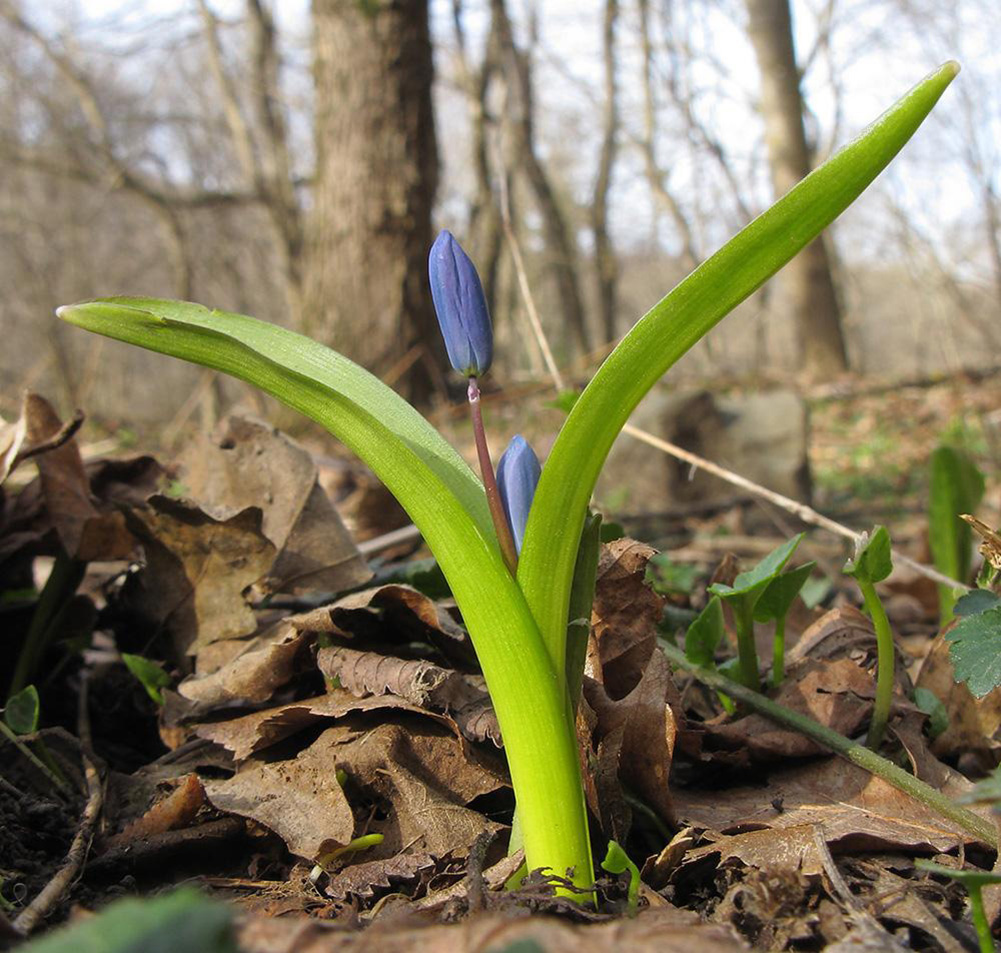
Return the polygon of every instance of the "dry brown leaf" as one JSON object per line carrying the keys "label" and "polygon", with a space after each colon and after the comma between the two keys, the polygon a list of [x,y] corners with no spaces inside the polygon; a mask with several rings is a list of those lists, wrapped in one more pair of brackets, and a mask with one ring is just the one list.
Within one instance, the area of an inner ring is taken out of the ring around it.
{"label": "dry brown leaf", "polygon": [[[185,698],[208,708],[239,701],[261,703],[271,698],[277,690],[289,682],[297,670],[299,661],[314,639],[285,622],[252,639],[242,641],[238,654],[215,671],[189,677],[178,686],[177,691]],[[199,653],[199,665],[205,653]]]}
{"label": "dry brown leaf", "polygon": [[22,410],[15,422],[9,422],[0,417],[0,486],[6,481],[24,444],[27,434],[27,423],[24,411],[24,403],[22,403]]}
{"label": "dry brown leaf", "polygon": [[242,593],[265,573],[274,560],[274,545],[261,532],[261,510],[250,507],[225,520],[216,520],[192,502],[154,494],[147,508],[128,511],[128,526],[142,543],[147,557],[143,569],[129,580],[123,591],[123,602],[151,625],[169,631],[177,655],[195,654],[200,647],[218,640],[248,635],[256,630],[257,620]]}
{"label": "dry brown leaf", "polygon": [[[82,561],[126,559],[135,549],[135,541],[126,528],[122,515],[116,511],[101,512],[95,504],[90,485],[75,439],[71,439],[35,457],[46,519],[55,530],[64,549],[71,556]],[[29,392],[25,397],[22,411],[25,423],[25,444],[29,446],[43,443],[59,433],[63,425],[53,407],[39,395]]]}
{"label": "dry brown leaf", "polygon": [[364,931],[349,932],[314,921],[296,923],[291,930],[287,921],[266,917],[244,918],[238,927],[238,943],[243,953],[412,953],[416,950],[438,953],[499,953],[518,950],[533,953],[605,953],[615,949],[641,953],[739,953],[748,949],[729,928],[702,923],[696,914],[669,906],[641,910],[637,916],[590,924],[572,924],[554,917],[542,916],[514,918],[505,914],[487,913],[470,916],[455,924],[441,925],[408,919],[377,922]]}
{"label": "dry brown leaf", "polygon": [[339,847],[346,846],[354,836],[355,822],[351,807],[335,775],[336,762],[330,749],[329,741],[325,742],[328,732],[292,760],[270,762],[251,760],[244,763],[233,778],[225,780],[207,780],[204,789],[210,801],[219,810],[255,820],[280,836],[292,854],[314,861]]}
{"label": "dry brown leaf", "polygon": [[[303,729],[328,718],[336,719],[353,712],[391,711],[406,711],[433,718],[437,717],[397,696],[389,695],[360,698],[343,689],[333,689],[326,694],[312,699],[307,699],[224,721],[205,724],[196,727],[195,734],[223,746],[233,753],[234,758],[240,761],[271,746]],[[442,723],[449,725],[448,719],[441,719]]]}
{"label": "dry brown leaf", "polygon": [[[837,757],[823,763],[805,765],[773,772],[765,785],[706,790],[674,789],[676,814],[689,826],[728,833],[759,829],[782,829],[802,825],[818,825],[827,843],[841,851],[887,849],[945,852],[974,841],[971,835],[881,779]],[[941,788],[949,796],[959,796],[971,786],[952,771]]]}
{"label": "dry brown leaf", "polygon": [[225,420],[212,438],[205,436],[190,445],[180,458],[187,495],[197,500],[215,516],[223,519],[251,506],[262,507],[262,532],[276,546],[277,558],[259,584],[265,591],[299,592],[307,590],[335,591],[353,588],[372,576],[317,478],[317,468],[310,453],[286,435],[262,421],[248,417],[233,416]]}
{"label": "dry brown leaf", "polygon": [[824,860],[818,847],[815,828],[811,825],[797,825],[778,830],[760,830],[721,837],[712,843],[686,852],[678,873],[691,865],[704,862],[709,858],[714,858],[718,866],[731,866],[735,863],[760,870],[767,874],[779,876],[796,874],[807,878],[819,878],[824,872]]}
{"label": "dry brown leaf", "polygon": [[602,546],[598,565],[592,617],[592,632],[588,650],[587,674],[604,685],[606,692],[611,699],[622,698],[634,689],[642,677],[655,646],[654,628],[662,616],[664,600],[646,584],[646,565],[655,550],[645,544],[626,538]]}
{"label": "dry brown leaf", "polygon": [[197,774],[192,773],[185,776],[171,793],[156,803],[141,817],[130,823],[119,833],[110,838],[105,845],[108,849],[171,830],[188,826],[194,819],[204,802],[205,794],[202,784]]}
{"label": "dry brown leaf", "polygon": [[371,898],[374,894],[402,884],[411,884],[423,878],[439,866],[438,859],[426,852],[398,854],[390,858],[353,864],[331,877],[324,890],[325,894],[334,899],[346,899],[350,897]]}
{"label": "dry brown leaf", "polygon": [[[844,735],[852,737],[870,720],[874,688],[872,675],[849,658],[840,658],[832,661],[805,659],[790,669],[775,700],[779,704],[806,715]],[[752,713],[735,721],[706,726],[703,746],[737,753],[749,762],[763,762],[825,754],[828,750],[801,733],[779,725],[761,715]]]}
{"label": "dry brown leaf", "polygon": [[414,588],[405,585],[389,584],[346,595],[332,603],[293,617],[289,620],[299,628],[345,637],[356,637],[370,647],[373,641],[399,643],[430,642],[450,660],[467,662],[475,659],[468,635],[451,617],[445,608]]}

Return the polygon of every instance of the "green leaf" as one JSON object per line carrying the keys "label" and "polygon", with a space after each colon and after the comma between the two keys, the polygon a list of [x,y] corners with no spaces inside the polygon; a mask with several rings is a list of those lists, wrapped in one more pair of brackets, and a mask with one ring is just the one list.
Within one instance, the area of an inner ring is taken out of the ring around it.
{"label": "green leaf", "polygon": [[725,601],[740,602],[746,606],[748,611],[753,612],[756,605],[766,589],[782,570],[806,534],[801,533],[777,547],[750,570],[739,574],[735,579],[732,586],[716,583],[710,587],[709,591],[719,596]]}
{"label": "green leaf", "polygon": [[607,543],[625,537],[625,530],[621,523],[613,521],[603,521],[600,528],[600,542]]}
{"label": "green leaf", "polygon": [[613,840],[609,842],[606,856],[601,863],[602,869],[614,875],[619,875],[627,871],[631,874],[628,889],[628,909],[632,914],[637,910],[638,904],[640,881],[640,873],[637,866],[618,843]]}
{"label": "green leaf", "polygon": [[[975,512],[983,496],[985,488],[984,477],[966,452],[949,446],[940,446],[932,453],[929,506],[929,541],[935,567],[945,575],[962,582],[967,581],[971,566],[972,534],[969,525],[960,518],[960,514]],[[952,619],[954,595],[950,586],[939,586],[942,624]]]}
{"label": "green leaf", "polygon": [[763,623],[785,617],[810,574],[816,566],[815,562],[809,562],[799,567],[775,576],[767,586],[756,604],[754,611],[754,620]]}
{"label": "green leaf", "polygon": [[126,899],[116,901],[96,916],[52,932],[40,939],[19,948],[23,953],[173,953],[178,950],[202,953],[238,953],[233,935],[231,914],[227,905],[206,899],[194,889],[184,888],[165,896],[150,900]]}
{"label": "green leaf", "polygon": [[587,507],[608,452],[635,407],[670,367],[727,314],[818,235],[857,198],[908,141],[958,72],[959,66],[951,61],[929,75],[847,146],[814,171],[695,270],[637,322],[597,371],[570,413],[546,461],[535,496],[519,562],[518,579],[553,661],[565,656],[566,613],[577,546]]}
{"label": "green leaf", "polygon": [[977,614],[998,605],[1001,601],[1001,597],[989,590],[983,589],[975,589],[966,593],[958,599],[954,607],[954,613],[958,616],[967,616]]}
{"label": "green leaf", "polygon": [[931,739],[935,739],[947,729],[949,724],[949,717],[948,712],[941,700],[931,691],[920,686],[914,690],[914,702],[919,709],[929,716],[929,734]]}
{"label": "green leaf", "polygon": [[1001,684],[1001,605],[979,613],[963,617],[944,637],[950,643],[950,658],[952,662],[956,681],[966,683],[970,691],[980,699]]}
{"label": "green leaf", "polygon": [[163,669],[161,663],[147,659],[141,656],[127,653],[121,653],[122,658],[129,670],[142,684],[150,698],[160,707],[164,704],[162,689],[170,685],[172,679]]}
{"label": "green leaf", "polygon": [[810,577],[806,581],[801,591],[801,598],[808,609],[814,609],[828,596],[832,588],[831,580],[826,577]]}
{"label": "green leaf", "polygon": [[9,698],[4,710],[4,719],[7,725],[18,735],[31,734],[38,729],[40,709],[39,695],[34,685],[29,685]]}
{"label": "green leaf", "polygon": [[871,534],[862,534],[856,542],[853,558],[846,563],[843,572],[861,581],[874,584],[888,577],[892,571],[891,544],[888,532],[884,526],[876,526]]}
{"label": "green leaf", "polygon": [[649,561],[647,567],[647,578],[656,592],[663,594],[677,594],[690,595],[694,589],[699,573],[699,567],[689,563],[674,563],[667,553],[656,553]]}
{"label": "green leaf", "polygon": [[685,638],[685,653],[687,658],[695,664],[705,667],[715,667],[715,652],[724,634],[724,622],[721,602],[719,596],[714,595],[705,607],[688,628]]}
{"label": "green leaf", "polygon": [[945,866],[923,858],[918,858],[915,862],[916,868],[960,882],[968,889],[973,888],[981,888],[988,885],[1001,884],[1001,872],[967,869],[957,869]]}
{"label": "green leaf", "polygon": [[[592,865],[573,725],[567,718],[564,659],[555,667],[522,592],[501,558],[482,486],[458,454],[418,412],[374,376],[337,353],[305,337],[243,315],[212,311],[198,304],[146,298],[111,298],[60,308],[59,317],[97,333],[219,370],[255,385],[321,424],[363,460],[407,511],[437,559],[459,607],[477,653],[497,715],[516,791],[528,864],[533,867],[574,868],[577,884],[589,887]],[[565,649],[566,601],[560,646]]]}

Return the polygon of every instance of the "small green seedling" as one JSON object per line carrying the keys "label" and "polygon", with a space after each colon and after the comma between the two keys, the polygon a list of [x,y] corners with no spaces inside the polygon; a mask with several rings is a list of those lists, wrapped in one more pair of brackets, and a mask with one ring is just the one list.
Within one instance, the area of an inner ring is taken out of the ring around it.
{"label": "small green seedling", "polygon": [[873,713],[867,741],[869,747],[876,751],[881,743],[888,721],[894,684],[895,652],[892,632],[884,609],[875,588],[875,584],[887,578],[892,571],[891,545],[888,531],[882,526],[876,526],[871,534],[863,534],[857,539],[854,557],[845,564],[844,572],[855,578],[872,621],[877,639],[877,683]]}
{"label": "small green seedling", "polygon": [[9,698],[3,712],[4,721],[16,735],[26,735],[34,733],[38,729],[40,713],[40,702],[38,693],[34,685],[29,685]]}
{"label": "small green seedling", "polygon": [[321,856],[313,867],[309,876],[310,881],[315,884],[337,859],[356,852],[366,850],[383,843],[384,835],[380,833],[371,833],[354,838],[347,844],[333,850]]}
{"label": "small green seedling", "polygon": [[785,639],[785,626],[786,616],[816,564],[811,561],[786,573],[781,573],[773,578],[756,604],[754,611],[754,621],[761,623],[774,622],[773,655],[771,681],[772,687],[779,687],[784,677]]}
{"label": "small green seedling", "polygon": [[628,912],[633,915],[637,910],[638,906],[640,882],[640,872],[637,866],[629,857],[624,850],[616,841],[612,840],[609,844],[606,856],[601,863],[602,870],[617,876],[628,871],[630,877],[627,894]]}
{"label": "small green seedling", "polygon": [[[981,502],[985,489],[984,477],[966,452],[943,444],[933,452],[930,463],[929,542],[935,566],[942,574],[959,581],[967,583],[971,568],[972,534],[970,526],[962,519],[961,514],[974,512]],[[944,626],[952,619],[955,594],[951,587],[939,584],[940,622]]]}
{"label": "small green seedling", "polygon": [[[568,670],[568,634],[580,629],[570,611],[571,594],[588,507],[604,461],[633,410],[670,367],[727,314],[825,229],[872,181],[906,143],[959,71],[949,62],[920,83],[857,138],[804,179],[708,259],[633,325],[573,404],[539,476],[526,517],[520,549],[515,545],[486,447],[477,382],[493,357],[489,322],[475,269],[450,235],[436,240],[429,265],[432,293],[452,365],[466,377],[483,482],[425,418],[373,375],[321,344],[277,326],[193,304],[148,298],[110,298],[59,308],[59,317],[86,329],[225,372],[257,386],[321,424],[364,461],[405,508],[437,560],[458,605],[475,648],[503,736],[529,869],[548,868],[561,875],[568,870],[586,898],[593,883],[593,866],[569,687],[576,675]],[[752,641],[741,653],[747,682],[758,681]]]}
{"label": "small green seedling", "polygon": [[730,605],[733,612],[738,642],[739,679],[747,688],[757,691],[760,685],[760,674],[754,638],[754,621],[756,607],[770,585],[779,575],[804,537],[805,533],[800,533],[771,552],[750,570],[738,575],[731,586],[717,582],[708,590]]}
{"label": "small green seedling", "polygon": [[[695,665],[712,670],[716,670],[715,653],[725,633],[722,605],[719,595],[712,595],[710,600],[699,615],[690,623],[685,636],[685,655]],[[729,714],[733,714],[736,709],[730,697],[719,691],[718,696],[723,707]],[[720,669],[726,668],[728,672],[736,666],[739,660],[734,658],[724,662]]]}
{"label": "small green seedling", "polygon": [[988,871],[956,869],[944,866],[925,859],[918,859],[915,863],[916,868],[957,881],[965,887],[969,895],[971,917],[978,939],[981,953],[992,953],[996,950],[983,903],[982,890],[984,886],[1001,884],[1001,874]]}
{"label": "small green seedling", "polygon": [[120,656],[129,670],[140,682],[153,702],[161,708],[164,704],[162,690],[171,684],[171,678],[164,670],[161,663],[136,655],[122,652]]}
{"label": "small green seedling", "polygon": [[933,740],[947,730],[949,723],[949,716],[948,711],[942,701],[932,692],[928,688],[919,687],[914,690],[913,701],[918,708],[929,717],[928,726],[929,736]]}

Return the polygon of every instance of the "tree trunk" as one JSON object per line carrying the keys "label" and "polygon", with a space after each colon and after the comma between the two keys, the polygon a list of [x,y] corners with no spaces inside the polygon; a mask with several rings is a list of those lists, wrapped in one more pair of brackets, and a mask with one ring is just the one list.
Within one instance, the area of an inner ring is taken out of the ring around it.
{"label": "tree trunk", "polygon": [[506,60],[505,65],[511,96],[509,107],[515,139],[515,160],[526,178],[541,216],[550,267],[555,280],[565,324],[576,340],[582,354],[586,354],[592,349],[578,280],[576,262],[576,244],[545,169],[536,151],[534,123],[534,96],[530,58],[528,52],[519,49],[515,41],[505,0],[490,0],[492,26],[497,32],[497,38]]}
{"label": "tree trunk", "polygon": [[310,333],[378,374],[396,378],[396,387],[416,403],[427,401],[443,366],[443,348],[432,307],[427,275],[427,255],[432,240],[431,214],[437,180],[437,155],[431,95],[433,69],[426,0],[312,0],[315,95],[316,182],[308,232],[305,284],[305,325]]}
{"label": "tree trunk", "polygon": [[[811,161],[803,124],[803,105],[800,90],[800,77],[795,58],[789,0],[746,0],[749,14],[749,32],[761,75],[760,109],[763,115],[773,188],[776,198],[784,194],[810,172]],[[847,362],[839,307],[827,252],[822,238],[810,244],[786,266],[781,275],[781,295],[794,318],[800,335],[805,372],[809,378],[819,379],[847,370]]]}
{"label": "tree trunk", "polygon": [[616,314],[616,288],[619,268],[618,263],[608,232],[608,201],[614,163],[616,158],[619,118],[615,47],[615,30],[619,11],[618,0],[605,0],[603,31],[604,98],[602,124],[602,140],[592,202],[592,227],[595,245],[595,259],[600,317],[605,342],[613,342],[617,339]]}

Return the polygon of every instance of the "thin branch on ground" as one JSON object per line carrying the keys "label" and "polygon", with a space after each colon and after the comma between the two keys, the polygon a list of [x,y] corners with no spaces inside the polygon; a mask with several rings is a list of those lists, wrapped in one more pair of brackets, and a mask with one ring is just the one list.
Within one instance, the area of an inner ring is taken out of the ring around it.
{"label": "thin branch on ground", "polygon": [[102,782],[90,744],[90,724],[87,706],[87,679],[85,675],[81,683],[79,708],[78,729],[81,745],[81,755],[88,794],[88,799],[64,863],[42,890],[15,920],[13,926],[23,936],[28,936],[39,922],[52,910],[75,880],[82,869],[91,844],[95,828],[103,807],[104,794]]}
{"label": "thin branch on ground", "polygon": [[806,716],[787,708],[715,671],[704,668],[689,661],[682,649],[661,641],[661,647],[671,664],[693,675],[698,681],[726,694],[775,722],[798,731],[849,761],[892,785],[956,824],[983,844],[996,849],[998,842],[997,831],[992,823],[958,804],[952,799],[873,751]]}

